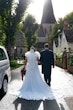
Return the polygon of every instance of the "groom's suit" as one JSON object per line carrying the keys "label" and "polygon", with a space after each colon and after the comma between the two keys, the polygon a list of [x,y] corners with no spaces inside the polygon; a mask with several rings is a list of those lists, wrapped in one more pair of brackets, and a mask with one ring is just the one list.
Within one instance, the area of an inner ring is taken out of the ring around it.
{"label": "groom's suit", "polygon": [[45,49],[40,52],[41,55],[40,59],[42,66],[42,73],[44,74],[44,78],[48,85],[50,85],[51,79],[51,66],[52,64],[54,68],[54,55],[52,51],[47,48]]}

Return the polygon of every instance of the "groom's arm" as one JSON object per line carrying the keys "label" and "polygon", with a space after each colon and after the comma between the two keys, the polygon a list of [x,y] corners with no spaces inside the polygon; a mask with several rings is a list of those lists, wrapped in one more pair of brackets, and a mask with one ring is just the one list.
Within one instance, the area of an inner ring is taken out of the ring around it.
{"label": "groom's arm", "polygon": [[53,67],[54,69],[54,53],[52,51],[52,57],[51,64]]}
{"label": "groom's arm", "polygon": [[42,62],[42,57],[40,52],[40,59],[39,63],[41,66]]}

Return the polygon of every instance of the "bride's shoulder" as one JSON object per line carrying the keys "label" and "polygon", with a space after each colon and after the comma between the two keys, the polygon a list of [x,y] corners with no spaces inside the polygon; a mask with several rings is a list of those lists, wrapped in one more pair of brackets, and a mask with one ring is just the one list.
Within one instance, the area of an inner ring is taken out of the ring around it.
{"label": "bride's shoulder", "polygon": [[41,54],[37,51],[34,52],[39,55]]}
{"label": "bride's shoulder", "polygon": [[25,55],[26,57],[29,53],[29,51],[25,53]]}
{"label": "bride's shoulder", "polygon": [[35,51],[36,56],[40,58],[40,53],[37,51]]}

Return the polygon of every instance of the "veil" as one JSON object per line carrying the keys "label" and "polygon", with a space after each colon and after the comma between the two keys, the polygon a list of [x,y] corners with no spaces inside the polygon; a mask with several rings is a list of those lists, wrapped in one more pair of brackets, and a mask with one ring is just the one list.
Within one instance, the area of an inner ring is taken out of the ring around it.
{"label": "veil", "polygon": [[34,52],[35,50],[34,46],[31,46],[30,51],[30,52]]}

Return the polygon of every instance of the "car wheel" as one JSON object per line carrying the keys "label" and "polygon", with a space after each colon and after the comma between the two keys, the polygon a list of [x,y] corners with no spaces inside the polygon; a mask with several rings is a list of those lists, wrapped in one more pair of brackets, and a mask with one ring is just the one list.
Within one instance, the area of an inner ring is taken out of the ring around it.
{"label": "car wheel", "polygon": [[5,94],[6,94],[6,93],[8,89],[8,82],[6,78],[4,78],[2,85],[2,93]]}

